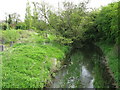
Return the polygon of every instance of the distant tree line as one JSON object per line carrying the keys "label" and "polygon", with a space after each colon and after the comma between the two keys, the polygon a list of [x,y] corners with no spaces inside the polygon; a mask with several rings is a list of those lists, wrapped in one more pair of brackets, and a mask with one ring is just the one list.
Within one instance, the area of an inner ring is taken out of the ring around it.
{"label": "distant tree line", "polygon": [[24,22],[21,22],[19,18],[21,16],[15,13],[14,14],[10,14],[7,16],[4,24],[2,24],[2,29],[4,29],[4,30],[12,28],[17,29],[30,30],[30,29],[38,31],[48,31],[53,32],[59,37],[59,41],[66,41],[64,42],[68,44],[72,43],[73,44],[77,42],[81,43],[101,41],[106,41],[109,43],[120,43],[119,40],[120,38],[118,34],[120,33],[118,22],[118,11],[120,8],[118,5],[119,2],[115,2],[96,10],[89,11],[86,7],[89,2],[84,2],[77,4],[79,5],[74,4],[71,2],[63,2],[63,9],[60,8],[59,7],[57,12],[54,11],[49,5],[44,2],[39,2],[41,3],[36,2],[32,2],[33,8],[33,10],[31,10],[31,6],[29,2],[27,2],[26,6],[26,10]]}

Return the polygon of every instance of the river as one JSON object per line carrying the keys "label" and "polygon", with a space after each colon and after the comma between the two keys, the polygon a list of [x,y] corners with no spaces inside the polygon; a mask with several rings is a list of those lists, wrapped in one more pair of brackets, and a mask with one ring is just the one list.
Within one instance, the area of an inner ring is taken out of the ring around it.
{"label": "river", "polygon": [[111,87],[111,84],[110,84],[106,74],[104,73],[106,73],[103,69],[104,66],[100,65],[99,63],[103,61],[103,54],[102,56],[101,51],[96,51],[98,50],[94,47],[95,48],[87,47],[86,47],[82,49],[77,49],[73,50],[71,56],[70,55],[70,60],[67,61],[70,62],[68,65],[63,65],[63,68],[61,70],[57,72],[55,76],[52,80],[51,84],[50,84],[49,88],[107,88]]}
{"label": "river", "polygon": [[52,82],[50,87],[53,88],[78,88],[76,87],[83,88],[94,88],[93,81],[94,83],[94,77],[92,73],[93,71],[92,72],[92,67],[88,67],[88,64],[90,63],[86,63],[82,61],[83,57],[81,54],[81,52],[78,52],[74,53],[71,57],[71,62],[70,64],[66,66],[66,65],[58,72],[56,74],[53,80],[53,82]]}

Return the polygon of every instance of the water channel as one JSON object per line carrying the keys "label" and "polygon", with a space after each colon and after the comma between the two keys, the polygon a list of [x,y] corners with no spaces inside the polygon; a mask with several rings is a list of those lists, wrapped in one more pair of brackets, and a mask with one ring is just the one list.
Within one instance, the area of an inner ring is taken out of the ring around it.
{"label": "water channel", "polygon": [[81,52],[78,52],[74,54],[71,56],[71,62],[70,64],[66,66],[66,65],[58,72],[57,72],[55,77],[54,78],[52,83],[50,87],[53,88],[67,88],[65,87],[70,88],[75,88],[79,87],[84,88],[94,88],[93,81],[94,83],[94,78],[92,68],[92,67],[87,65],[90,63],[86,63],[82,61],[83,57],[82,58]]}
{"label": "water channel", "polygon": [[[101,62],[103,58],[101,55],[100,50],[98,53],[96,49],[97,48],[88,48],[84,47],[87,49],[82,48],[84,49],[80,50],[82,49],[76,49],[71,52],[73,52],[70,57],[70,60],[66,61],[71,63],[67,64],[68,65],[63,65],[63,67],[60,71],[59,70],[56,74],[51,83],[49,87],[52,88],[97,88],[95,87],[100,88],[109,88],[110,86],[109,82],[108,81],[110,80],[107,80],[107,75],[105,75],[104,71],[102,68],[104,66],[99,65],[99,62]],[[105,78],[104,76],[105,76],[106,76]]]}

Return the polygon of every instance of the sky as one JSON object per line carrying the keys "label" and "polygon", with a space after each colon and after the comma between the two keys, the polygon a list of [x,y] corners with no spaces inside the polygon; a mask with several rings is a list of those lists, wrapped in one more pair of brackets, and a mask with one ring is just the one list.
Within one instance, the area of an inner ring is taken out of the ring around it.
{"label": "sky", "polygon": [[[0,21],[5,19],[6,14],[8,14],[15,13],[15,12],[19,14],[20,14],[21,18],[20,16],[20,19],[23,20],[25,15],[26,4],[27,0],[1,0],[0,3]],[[99,8],[100,6],[104,6],[112,2],[116,1],[118,0],[90,0],[89,7],[94,8]],[[57,8],[58,4],[59,1],[60,5],[63,1],[69,1],[74,3],[77,4],[81,1],[86,1],[84,0],[43,0],[46,2],[50,5],[56,8]],[[29,0],[27,1],[34,2],[32,1],[38,2],[42,1],[40,0]]]}

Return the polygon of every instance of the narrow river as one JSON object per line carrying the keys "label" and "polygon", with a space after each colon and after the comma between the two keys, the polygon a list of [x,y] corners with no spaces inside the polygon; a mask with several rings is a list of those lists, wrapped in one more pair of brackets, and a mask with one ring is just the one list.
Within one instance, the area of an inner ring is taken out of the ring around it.
{"label": "narrow river", "polygon": [[64,67],[58,72],[56,74],[50,86],[52,88],[79,88],[77,87],[82,88],[94,88],[94,83],[93,85],[94,81],[93,68],[88,61],[87,63],[85,59],[84,61],[85,58],[84,58],[82,53],[80,51],[76,51],[76,53],[73,53],[71,57],[70,56],[71,60],[71,63],[68,65],[64,65]]}
{"label": "narrow river", "polygon": [[105,75],[105,71],[101,68],[104,67],[98,64],[102,61],[103,57],[102,58],[100,50],[99,53],[98,51],[97,53],[96,48],[92,48],[92,50],[90,46],[90,48],[86,48],[81,50],[77,50],[77,49],[71,52],[73,53],[70,56],[70,60],[68,60],[69,64],[65,65],[63,65],[63,67],[60,71],[59,70],[56,74],[52,81],[52,82],[49,87],[52,88],[97,88],[95,87],[100,88],[108,88],[110,87],[109,80],[106,79],[107,75]]}

